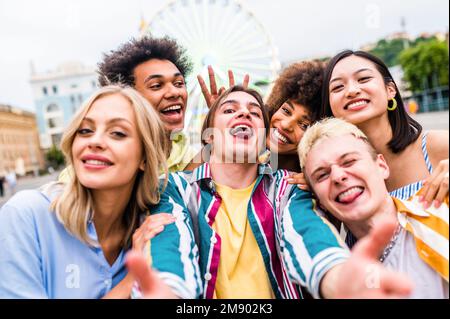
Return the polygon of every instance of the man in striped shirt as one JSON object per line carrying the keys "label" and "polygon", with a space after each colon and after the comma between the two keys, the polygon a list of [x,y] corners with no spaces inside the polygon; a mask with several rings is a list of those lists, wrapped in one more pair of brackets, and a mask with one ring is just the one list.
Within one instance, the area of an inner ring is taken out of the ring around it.
{"label": "man in striped shirt", "polygon": [[344,224],[358,239],[366,237],[371,228],[377,226],[381,217],[388,218],[398,225],[394,235],[379,257],[385,266],[391,269],[408,275],[412,280],[415,287],[409,297],[414,298],[449,299],[448,275],[449,271],[448,255],[449,251],[449,228],[448,221],[449,215],[448,198],[439,208],[431,207],[425,210],[419,202],[418,195],[406,201],[390,197],[384,182],[389,176],[389,169],[382,155],[376,153],[364,134],[355,126],[339,119],[327,119],[310,127],[305,133],[299,147],[299,153],[302,169],[311,188],[324,208]]}
{"label": "man in striped shirt", "polygon": [[[153,268],[158,271],[158,278],[149,269],[146,274],[138,260],[132,255],[128,263],[130,271],[135,274],[146,297],[162,297],[156,291],[173,291],[163,297],[203,298],[300,298],[301,294],[296,285],[305,286],[314,297],[350,297],[399,295],[408,291],[408,280],[401,277],[394,277],[378,267],[382,283],[388,281],[393,283],[374,290],[365,285],[365,269],[372,260],[366,257],[368,248],[373,249],[367,241],[359,244],[360,252],[349,258],[349,251],[342,245],[330,224],[316,214],[314,202],[310,194],[288,184],[284,181],[287,171],[272,172],[269,166],[258,163],[259,146],[263,144],[267,136],[268,118],[261,98],[257,92],[237,86],[229,89],[212,106],[204,124],[202,136],[206,144],[212,147],[209,161],[192,172],[172,173],[158,205],[150,208],[152,215],[170,211],[176,218],[175,223],[167,225],[161,233],[151,240],[149,254]],[[355,277],[357,270],[360,275]]]}

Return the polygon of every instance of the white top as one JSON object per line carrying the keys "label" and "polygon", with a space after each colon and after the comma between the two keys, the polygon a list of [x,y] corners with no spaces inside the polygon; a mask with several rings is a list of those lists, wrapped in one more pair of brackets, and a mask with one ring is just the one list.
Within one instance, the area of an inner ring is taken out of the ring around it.
{"label": "white top", "polygon": [[412,299],[449,299],[449,284],[435,271],[422,260],[419,256],[416,249],[416,244],[413,235],[404,229],[402,229],[399,234],[398,238],[391,251],[383,263],[387,268],[404,273],[411,278],[414,284],[414,288],[410,297]]}

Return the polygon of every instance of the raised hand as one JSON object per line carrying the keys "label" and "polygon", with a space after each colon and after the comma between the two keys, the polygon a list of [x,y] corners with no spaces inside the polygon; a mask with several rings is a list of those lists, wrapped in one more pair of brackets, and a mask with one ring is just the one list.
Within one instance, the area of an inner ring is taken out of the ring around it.
{"label": "raised hand", "polygon": [[[208,73],[210,85],[210,90],[208,90],[206,83],[201,75],[198,75],[197,78],[207,105],[209,109],[220,95],[226,90],[223,86],[218,90],[214,71],[212,66],[208,66]],[[229,87],[234,86],[235,84],[234,73],[230,70],[228,72],[229,83]],[[243,82],[243,87],[247,88],[249,83],[249,74],[245,74]]]}

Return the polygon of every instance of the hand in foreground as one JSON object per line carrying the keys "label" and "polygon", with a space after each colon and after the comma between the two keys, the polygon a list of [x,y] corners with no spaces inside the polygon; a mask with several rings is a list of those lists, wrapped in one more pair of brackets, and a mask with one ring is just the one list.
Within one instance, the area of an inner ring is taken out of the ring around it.
{"label": "hand in foreground", "polygon": [[379,262],[379,258],[385,248],[389,243],[397,226],[396,222],[385,219],[378,221],[369,234],[363,238],[356,244],[348,261],[333,268],[326,274],[322,282],[322,293],[325,298],[375,298],[379,299],[406,298],[411,293],[413,285],[411,281],[406,275],[388,270]]}
{"label": "hand in foreground", "polygon": [[297,185],[297,187],[305,191],[310,191],[309,187],[307,183],[303,173],[294,173],[284,178],[286,179],[289,184],[293,184]]}
{"label": "hand in foreground", "polygon": [[127,254],[126,261],[126,265],[129,272],[137,282],[139,286],[141,292],[144,299],[176,299],[178,298],[172,291],[158,276],[154,270],[149,267],[144,256],[140,253],[136,251],[131,251]]}

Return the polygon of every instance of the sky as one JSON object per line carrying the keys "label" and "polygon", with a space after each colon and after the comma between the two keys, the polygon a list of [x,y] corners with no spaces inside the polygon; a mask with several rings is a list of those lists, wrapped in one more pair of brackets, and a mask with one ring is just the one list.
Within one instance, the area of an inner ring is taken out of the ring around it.
{"label": "sky", "polygon": [[[161,0],[0,0],[0,104],[7,104],[34,112],[34,105],[31,87],[29,83],[31,60],[37,72],[44,72],[54,69],[61,63],[75,60],[94,67],[105,52],[117,48],[120,44],[137,35],[141,16],[148,20],[169,1]],[[401,30],[401,20],[403,17],[406,23],[405,29],[410,35],[415,36],[423,32],[447,32],[449,24],[449,0],[315,0],[311,1],[297,0],[240,0],[246,10],[251,11],[264,26],[278,48],[279,58],[282,63],[320,56],[330,56],[346,48],[355,49]]]}

